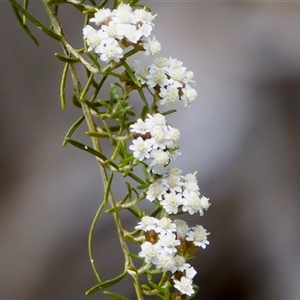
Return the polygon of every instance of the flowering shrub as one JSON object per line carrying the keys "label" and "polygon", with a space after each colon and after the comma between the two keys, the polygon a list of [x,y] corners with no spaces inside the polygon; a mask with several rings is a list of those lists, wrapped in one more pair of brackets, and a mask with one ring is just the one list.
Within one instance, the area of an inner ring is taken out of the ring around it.
{"label": "flowering shrub", "polygon": [[[61,102],[64,109],[66,104],[65,87],[68,74],[71,74],[74,90],[73,101],[82,108],[83,116],[74,123],[66,135],[63,145],[71,144],[95,156],[99,165],[104,187],[104,196],[92,224],[89,236],[89,256],[98,284],[87,291],[87,295],[100,290],[117,299],[127,299],[106,289],[120,281],[128,274],[133,277],[133,283],[138,299],[143,299],[144,295],[155,295],[163,299],[185,299],[195,296],[197,289],[193,279],[197,272],[189,262],[194,256],[199,247],[205,249],[209,243],[207,239],[209,233],[200,225],[190,227],[180,216],[186,214],[202,216],[210,206],[209,199],[201,195],[196,176],[196,172],[184,175],[180,169],[170,165],[180,155],[178,143],[180,138],[180,131],[168,124],[167,115],[173,112],[174,104],[181,100],[185,107],[190,107],[197,97],[193,72],[187,70],[177,58],[156,57],[151,65],[143,66],[135,59],[130,58],[139,52],[143,52],[147,58],[157,56],[161,49],[161,45],[152,34],[155,17],[148,8],[139,5],[137,0],[122,2],[115,1],[112,9],[104,8],[107,0],[98,5],[91,0],[93,7],[73,0],[59,1],[44,1],[44,5],[53,27],[47,28],[14,0],[10,0],[18,19],[21,13],[51,37],[61,42],[64,50],[64,55],[56,53],[57,58],[65,63],[61,86]],[[94,231],[98,220],[105,207],[106,213],[113,215],[125,261],[124,272],[115,278],[104,281],[95,266],[92,245]],[[84,49],[76,50],[68,43],[58,20],[58,10],[61,3],[72,3],[87,17],[83,29]],[[115,172],[133,180],[135,184],[126,182],[127,193],[121,201],[116,201],[111,188]],[[87,135],[91,137],[92,145],[87,145],[72,139],[72,135],[85,119],[88,129]],[[137,220],[137,224],[132,232],[123,229],[119,211],[125,209],[130,211]],[[133,91],[137,91],[144,105],[139,118],[135,118],[135,112],[129,98]],[[118,80],[110,86],[110,99],[103,99],[100,91],[109,76]],[[154,209],[151,214],[142,211],[137,204],[146,199],[153,203]],[[82,86],[76,67],[77,63],[83,65],[87,73],[87,82]],[[104,154],[101,144],[103,139],[108,139],[113,149],[111,154]],[[138,254],[131,253],[127,245],[127,241],[133,241],[141,246]],[[33,40],[37,42],[24,21],[20,23]],[[134,173],[137,168],[142,168],[144,180]],[[148,284],[142,284],[139,277],[147,275]],[[161,274],[160,280],[155,282],[153,275]],[[172,110],[161,112],[159,107],[165,107]],[[136,267],[135,259],[142,262],[140,267]]]}

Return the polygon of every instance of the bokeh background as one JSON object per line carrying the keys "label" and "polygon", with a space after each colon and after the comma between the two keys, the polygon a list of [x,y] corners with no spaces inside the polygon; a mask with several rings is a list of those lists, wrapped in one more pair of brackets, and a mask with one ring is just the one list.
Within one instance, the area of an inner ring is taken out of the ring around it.
{"label": "bokeh background", "polygon": [[[193,263],[198,271],[196,279],[201,289],[196,299],[300,299],[300,98],[300,3],[296,1],[277,2],[237,1],[212,2],[200,1],[144,1],[157,15],[154,34],[162,45],[162,55],[175,57],[183,61],[187,68],[194,71],[197,83],[198,101],[189,109],[179,107],[178,112],[169,118],[172,126],[180,129],[182,136],[180,143],[182,155],[175,163],[186,172],[196,171],[202,193],[211,199],[212,205],[204,217],[195,216],[191,222],[203,224],[211,233],[209,248],[199,251]],[[62,148],[61,143],[68,128],[81,113],[69,102],[65,111],[61,111],[58,94],[62,65],[52,54],[61,51],[60,45],[42,34],[38,29],[30,27],[40,42],[39,48],[27,37],[14,16],[9,2],[1,0],[0,5],[0,88],[1,94],[0,124],[1,134],[0,159],[0,299],[83,299],[85,291],[95,283],[87,252],[87,235],[92,220],[102,196],[101,180],[94,158],[70,146]],[[97,227],[95,250],[98,265],[104,277],[117,275],[123,264],[111,221],[103,218]],[[64,6],[61,12],[66,35],[71,44],[80,47],[82,26],[80,17],[75,8]],[[47,21],[41,1],[29,1],[31,10],[39,19]],[[131,299],[135,299],[130,278],[116,288]],[[133,227],[137,221],[128,217],[126,225]],[[108,299],[99,292],[90,299]]]}

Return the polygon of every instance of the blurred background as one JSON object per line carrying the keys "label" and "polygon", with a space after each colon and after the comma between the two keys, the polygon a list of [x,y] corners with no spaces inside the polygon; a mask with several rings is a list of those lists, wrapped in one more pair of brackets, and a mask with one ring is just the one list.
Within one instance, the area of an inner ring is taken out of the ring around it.
{"label": "blurred background", "polygon": [[[182,155],[174,163],[188,173],[196,171],[202,193],[211,199],[212,205],[204,217],[195,216],[189,223],[201,224],[211,232],[209,247],[198,252],[192,263],[198,272],[196,280],[201,289],[196,299],[300,299],[300,118],[300,2],[236,2],[144,1],[157,16],[153,33],[162,45],[162,56],[175,57],[182,61],[186,67],[194,72],[197,84],[198,100],[189,110],[180,105],[178,112],[168,119],[172,126],[182,131],[180,143]],[[102,198],[102,189],[99,171],[93,157],[70,146],[62,149],[61,144],[68,127],[82,114],[69,102],[65,111],[60,110],[59,85],[63,65],[54,57],[53,52],[62,52],[60,45],[31,26],[40,43],[38,48],[26,35],[16,20],[9,1],[0,1],[0,85],[1,97],[0,124],[1,136],[0,159],[0,299],[83,299],[85,291],[96,283],[87,254],[87,236],[92,219]],[[100,220],[95,239],[96,262],[104,278],[117,275],[123,266],[122,256],[118,247],[112,223],[109,218]],[[79,47],[82,42],[82,19],[74,7],[64,6],[61,12],[66,35],[71,44]],[[115,290],[135,300],[130,277]],[[31,12],[42,20],[46,20],[42,2],[30,2]],[[125,221],[129,229],[136,225],[136,220],[129,218]],[[101,293],[95,293],[90,299],[108,299]]]}

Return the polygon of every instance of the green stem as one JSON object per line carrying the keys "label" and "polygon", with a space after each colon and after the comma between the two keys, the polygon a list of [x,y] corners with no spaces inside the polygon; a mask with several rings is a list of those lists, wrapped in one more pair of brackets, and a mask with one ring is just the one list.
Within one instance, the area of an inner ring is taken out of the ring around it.
{"label": "green stem", "polygon": [[[87,69],[93,73],[99,72],[99,70],[94,68],[85,61],[67,42],[61,27],[51,6],[47,2],[47,0],[43,0],[46,10],[52,24],[54,31],[62,36],[61,42],[67,57],[71,54],[80,59]],[[125,269],[130,270],[135,269],[133,262],[130,256],[130,252],[125,240],[124,231],[118,211],[113,213],[115,223],[116,225],[120,244],[124,255],[125,263]],[[116,208],[114,197],[110,189],[107,171],[104,165],[100,162],[98,158],[96,157],[99,167],[103,183],[104,189],[107,194],[107,200],[112,208]],[[83,92],[77,71],[73,63],[70,63],[70,71],[77,98],[82,100],[85,96],[90,80],[89,80]],[[99,218],[104,200],[98,210],[94,218],[89,235],[89,253],[92,266],[98,281],[102,280],[96,269],[93,258],[92,251],[92,238],[94,230]],[[93,120],[91,112],[87,104],[81,101],[81,105],[88,128],[89,132],[97,132],[97,127]],[[129,274],[133,277],[134,285],[137,297],[138,300],[143,300],[143,294],[140,282],[139,281],[137,272],[130,271]],[[102,151],[99,139],[92,136],[91,139],[93,147],[95,150],[101,153]]]}

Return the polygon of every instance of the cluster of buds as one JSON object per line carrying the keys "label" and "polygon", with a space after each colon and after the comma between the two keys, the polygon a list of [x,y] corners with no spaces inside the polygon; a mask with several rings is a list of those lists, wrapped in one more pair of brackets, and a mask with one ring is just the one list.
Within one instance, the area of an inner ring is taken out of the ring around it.
{"label": "cluster of buds", "polygon": [[144,50],[147,57],[158,54],[161,49],[160,43],[153,37],[152,39],[149,37],[154,26],[153,21],[155,16],[143,9],[137,9],[133,11],[130,5],[122,3],[114,10],[106,9],[98,10],[90,20],[93,23],[98,27],[95,28],[87,24],[83,29],[83,34],[88,46],[88,51],[93,51],[100,56],[101,61],[114,61],[119,62],[124,55],[124,50],[130,46],[139,49]]}

